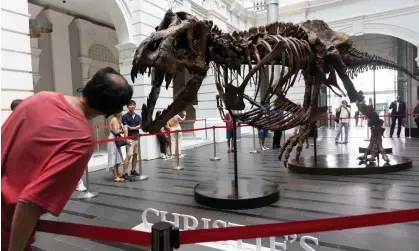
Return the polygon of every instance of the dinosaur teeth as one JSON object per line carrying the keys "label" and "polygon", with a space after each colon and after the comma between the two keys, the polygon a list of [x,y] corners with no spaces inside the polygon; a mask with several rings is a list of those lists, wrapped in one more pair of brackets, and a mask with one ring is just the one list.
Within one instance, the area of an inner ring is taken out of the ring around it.
{"label": "dinosaur teeth", "polygon": [[167,73],[165,76],[166,86],[166,88],[167,90],[173,78],[173,75],[171,75]]}

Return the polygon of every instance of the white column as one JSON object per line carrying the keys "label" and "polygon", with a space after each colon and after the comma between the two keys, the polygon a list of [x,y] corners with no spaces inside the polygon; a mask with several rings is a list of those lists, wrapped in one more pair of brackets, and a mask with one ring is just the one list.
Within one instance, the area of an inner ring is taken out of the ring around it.
{"label": "white column", "polygon": [[2,116],[1,123],[5,121],[11,113],[10,106],[11,102],[15,99],[24,99],[34,94],[33,93],[32,67],[31,62],[31,50],[29,34],[29,27],[28,0],[15,0],[11,1],[2,1],[1,6],[1,13],[2,17],[1,28],[1,88],[1,111]]}
{"label": "white column", "polygon": [[[39,70],[39,66],[40,54],[42,53],[42,49],[39,49],[39,39],[37,38],[32,38],[30,39],[31,49],[31,58],[32,66],[33,84],[34,88],[36,86],[41,77]],[[28,7],[29,13],[32,19],[36,19],[36,18],[43,9],[43,7],[36,5],[30,3]]]}
{"label": "white column", "polygon": [[40,55],[42,51],[41,49],[37,48],[37,42],[38,42],[37,38],[33,38],[30,40],[35,40],[35,42],[31,42],[33,47],[34,45],[36,41],[36,46],[31,48],[31,58],[32,66],[33,72],[32,70],[33,80],[33,86],[35,87],[40,79],[41,77],[39,70],[39,67]]}
{"label": "white column", "polygon": [[87,57],[79,57],[79,60],[81,64],[81,71],[83,84],[86,85],[86,84],[89,79],[89,68],[92,61],[92,59]]}
{"label": "white column", "polygon": [[72,79],[71,66],[70,45],[69,38],[69,31],[68,27],[71,22],[74,18],[51,10],[47,10],[46,13],[49,20],[53,26],[53,31],[51,34],[52,56],[54,79],[55,91],[62,93],[66,95],[73,95]]}

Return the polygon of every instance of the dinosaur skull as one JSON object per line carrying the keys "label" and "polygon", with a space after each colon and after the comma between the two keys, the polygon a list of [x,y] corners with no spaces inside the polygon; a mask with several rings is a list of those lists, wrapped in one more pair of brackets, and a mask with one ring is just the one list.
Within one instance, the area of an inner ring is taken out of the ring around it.
{"label": "dinosaur skull", "polygon": [[148,75],[153,74],[152,85],[160,87],[163,79],[166,79],[166,89],[176,74],[176,73],[186,68],[191,74],[198,73],[206,73],[207,70],[206,63],[207,48],[206,44],[212,25],[212,21],[199,21],[193,16],[185,12],[173,12],[170,10],[166,12],[165,16],[160,24],[150,36],[143,40],[135,52],[131,77],[134,82],[138,72],[143,75],[148,68]]}
{"label": "dinosaur skull", "polygon": [[[150,36],[144,39],[135,52],[131,74],[133,83],[138,73],[143,74],[147,73],[151,80],[152,87],[146,104],[143,104],[142,111],[142,129],[147,132],[158,132],[163,124],[179,112],[185,109],[187,105],[191,103],[207,73],[209,61],[209,52],[208,45],[212,23],[211,21],[200,21],[195,17],[185,12],[173,12],[169,9],[160,24]],[[165,80],[167,89],[178,72],[182,72],[186,69],[190,72],[191,80],[183,86],[179,94],[174,97],[174,101],[153,121],[152,117],[163,81]]]}

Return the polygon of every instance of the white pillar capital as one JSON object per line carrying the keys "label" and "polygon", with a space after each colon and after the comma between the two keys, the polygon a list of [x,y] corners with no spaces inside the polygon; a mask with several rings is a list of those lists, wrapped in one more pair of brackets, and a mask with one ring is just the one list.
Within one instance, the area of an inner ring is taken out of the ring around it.
{"label": "white pillar capital", "polygon": [[130,43],[125,43],[116,45],[115,47],[119,52],[119,60],[122,61],[126,59],[130,59],[132,60],[133,55],[137,47],[138,46],[134,43],[128,42]]}

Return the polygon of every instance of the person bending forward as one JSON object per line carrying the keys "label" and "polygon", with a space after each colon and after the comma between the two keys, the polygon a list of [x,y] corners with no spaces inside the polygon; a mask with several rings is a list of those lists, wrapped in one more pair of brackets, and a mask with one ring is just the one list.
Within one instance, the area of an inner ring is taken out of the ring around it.
{"label": "person bending forward", "polygon": [[1,191],[2,201],[2,250],[16,251],[31,250],[31,245],[34,241],[35,227],[41,215],[48,212],[55,216],[59,216],[81,178],[95,147],[95,141],[92,129],[87,121],[101,115],[107,116],[122,110],[123,106],[127,104],[133,93],[132,87],[128,83],[121,75],[111,68],[106,68],[98,71],[82,90],[82,96],[78,97],[51,92],[41,92],[25,99],[3,124],[1,132],[1,179],[2,187]]}

